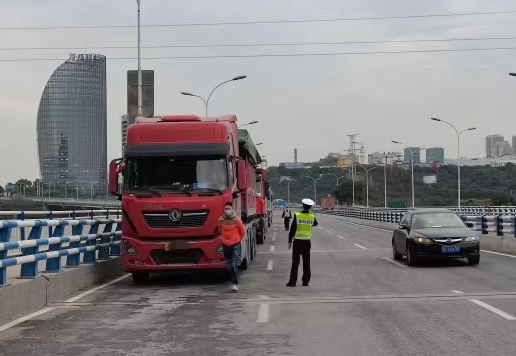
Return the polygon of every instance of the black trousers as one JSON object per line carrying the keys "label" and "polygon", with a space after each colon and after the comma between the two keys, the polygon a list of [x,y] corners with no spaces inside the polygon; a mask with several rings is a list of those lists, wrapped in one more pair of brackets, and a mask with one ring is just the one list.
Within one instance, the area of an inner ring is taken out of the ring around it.
{"label": "black trousers", "polygon": [[289,230],[290,219],[288,218],[284,218],[284,220],[285,230]]}
{"label": "black trousers", "polygon": [[301,256],[303,259],[303,270],[302,283],[309,283],[311,276],[310,260],[311,240],[294,240],[293,245],[292,260],[292,264],[289,283],[296,284],[298,277],[298,272]]}

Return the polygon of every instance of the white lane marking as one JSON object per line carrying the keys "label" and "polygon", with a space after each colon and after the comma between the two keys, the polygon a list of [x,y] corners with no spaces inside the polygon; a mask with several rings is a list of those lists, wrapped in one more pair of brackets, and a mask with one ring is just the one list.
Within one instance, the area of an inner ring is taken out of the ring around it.
{"label": "white lane marking", "polygon": [[451,290],[452,293],[459,294],[464,294],[464,292],[459,290]]}
{"label": "white lane marking", "polygon": [[367,248],[358,244],[353,244],[356,246],[362,249],[367,249]]}
{"label": "white lane marking", "polygon": [[269,271],[273,269],[273,260],[269,260],[267,266],[267,270],[269,270]]}
{"label": "white lane marking", "polygon": [[15,320],[1,326],[0,327],[0,332],[1,332],[19,324],[38,316],[53,310],[56,308],[45,308],[43,309],[38,311],[19,318]]}
{"label": "white lane marking", "polygon": [[258,312],[258,323],[267,323],[269,320],[269,304],[260,304]]}
{"label": "white lane marking", "polygon": [[261,299],[269,299],[269,297],[265,295],[258,295],[258,298]]}
{"label": "white lane marking", "polygon": [[65,303],[69,303],[74,302],[84,297],[97,291],[112,285],[120,281],[125,279],[131,275],[132,274],[126,274],[116,279],[91,289],[80,294],[67,300],[65,300]]}
{"label": "white lane marking", "polygon": [[272,242],[273,242],[277,239],[276,238],[274,235],[272,238]]}
{"label": "white lane marking", "polygon": [[385,257],[381,258],[387,261],[400,267],[406,268],[407,266],[397,261],[391,259],[387,257]]}
{"label": "white lane marking", "polygon": [[270,251],[273,252],[275,251],[275,247],[274,246],[270,246]]}
{"label": "white lane marking", "polygon": [[481,251],[486,253],[498,255],[506,257],[515,258],[516,258],[516,256],[515,255],[511,255],[497,252],[485,250],[482,249]]}
{"label": "white lane marking", "polygon": [[512,321],[516,320],[516,317],[513,316],[501,310],[490,305],[479,300],[473,299],[468,300],[494,313],[498,315],[507,320],[511,320]]}
{"label": "white lane marking", "polygon": [[346,238],[340,235],[337,236],[342,239],[347,240]]}

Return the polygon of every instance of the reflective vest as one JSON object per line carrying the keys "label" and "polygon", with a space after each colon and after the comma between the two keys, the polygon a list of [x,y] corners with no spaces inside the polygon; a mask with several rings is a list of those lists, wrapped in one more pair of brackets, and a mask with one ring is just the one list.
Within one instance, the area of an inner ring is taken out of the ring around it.
{"label": "reflective vest", "polygon": [[312,236],[312,231],[313,225],[315,221],[315,215],[312,213],[305,213],[299,212],[295,213],[296,225],[296,232],[293,239],[302,240],[310,240]]}

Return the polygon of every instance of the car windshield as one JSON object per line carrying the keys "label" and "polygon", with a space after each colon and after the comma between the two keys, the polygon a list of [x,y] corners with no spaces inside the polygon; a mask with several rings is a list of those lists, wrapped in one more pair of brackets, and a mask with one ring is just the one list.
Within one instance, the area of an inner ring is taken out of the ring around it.
{"label": "car windshield", "polygon": [[454,213],[422,213],[420,214],[414,214],[412,218],[411,224],[414,229],[420,228],[445,227],[465,227],[464,223],[460,217]]}
{"label": "car windshield", "polygon": [[124,175],[124,190],[156,190],[161,192],[166,191],[186,191],[191,192],[207,190],[215,190],[220,191],[224,190],[228,187],[227,168],[226,159],[218,157],[211,158],[199,157],[144,157],[128,159]]}

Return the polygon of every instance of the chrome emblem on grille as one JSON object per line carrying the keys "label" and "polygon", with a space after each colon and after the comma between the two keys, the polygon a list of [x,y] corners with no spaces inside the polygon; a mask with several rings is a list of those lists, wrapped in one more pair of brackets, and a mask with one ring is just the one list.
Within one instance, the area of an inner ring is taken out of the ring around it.
{"label": "chrome emblem on grille", "polygon": [[447,238],[446,241],[446,243],[451,244],[452,240],[449,238]]}
{"label": "chrome emblem on grille", "polygon": [[169,216],[170,220],[176,222],[174,221],[179,221],[181,219],[182,215],[181,211],[177,209],[176,209],[169,211]]}

